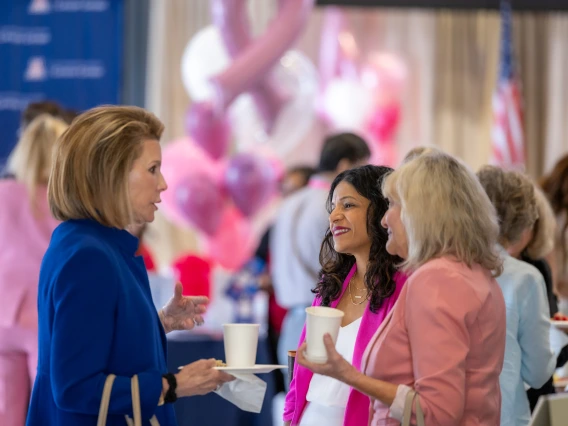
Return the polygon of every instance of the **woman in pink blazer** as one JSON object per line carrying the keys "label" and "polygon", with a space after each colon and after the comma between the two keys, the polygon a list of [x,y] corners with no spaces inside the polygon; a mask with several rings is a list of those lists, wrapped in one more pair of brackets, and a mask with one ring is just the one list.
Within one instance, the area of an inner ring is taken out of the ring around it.
{"label": "woman in pink blazer", "polygon": [[[388,206],[376,183],[392,170],[386,167],[364,166],[341,173],[333,182],[329,193],[328,206],[330,226],[325,237],[320,255],[322,279],[315,288],[316,298],[313,304],[333,307],[344,311],[344,318],[337,342],[338,348],[356,369],[360,369],[363,352],[369,341],[396,302],[405,281],[404,276],[396,273],[395,264],[399,259],[385,250],[386,232],[378,223]],[[370,400],[368,396],[335,380],[315,375],[305,368],[296,364],[293,380],[286,398],[284,417],[285,424],[307,426],[324,424],[328,426],[339,425],[355,426],[367,424]],[[299,341],[305,340],[305,328]]]}
{"label": "woman in pink blazer", "polygon": [[8,161],[8,170],[14,177],[0,180],[0,198],[2,202],[0,209],[0,414],[0,426],[24,426],[31,386],[35,378],[37,359],[37,289],[40,265],[53,231],[58,223],[52,218],[47,204],[46,187],[51,165],[52,148],[55,141],[68,127],[64,122],[48,115],[40,115],[26,128]]}
{"label": "woman in pink blazer", "polygon": [[[502,266],[496,248],[498,224],[492,205],[473,173],[453,157],[436,150],[431,150],[408,161],[384,181],[383,192],[391,204],[381,223],[388,231],[387,251],[403,258],[402,267],[410,276],[395,306],[371,340],[363,357],[361,372],[353,368],[337,354],[327,335],[325,339],[330,361],[324,365],[311,364],[303,355],[306,346],[299,347],[296,362],[317,373],[335,377],[372,398],[370,425],[400,425],[408,392],[414,388],[422,408],[426,425],[438,426],[475,425],[498,425],[500,418],[500,398],[499,376],[503,363],[506,327],[504,299],[494,276],[500,273]],[[412,415],[412,424],[416,424],[416,417]]]}

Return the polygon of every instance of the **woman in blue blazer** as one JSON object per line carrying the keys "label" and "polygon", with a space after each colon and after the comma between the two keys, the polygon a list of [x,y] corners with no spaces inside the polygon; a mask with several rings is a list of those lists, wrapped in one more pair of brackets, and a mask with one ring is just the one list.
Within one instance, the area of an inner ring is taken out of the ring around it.
{"label": "woman in blue blazer", "polygon": [[137,256],[138,240],[129,230],[153,220],[160,194],[168,188],[160,171],[161,155],[159,142],[164,125],[152,114],[140,108],[107,106],[93,109],[76,118],[55,146],[53,167],[48,186],[48,198],[52,215],[63,222],[55,230],[41,266],[38,298],[39,320],[39,345],[38,368],[27,420],[27,426],[87,426],[96,424],[104,383],[109,374],[116,375],[110,400],[108,425],[126,425],[125,416],[132,416],[131,377],[138,374],[142,416],[145,425],[155,415],[161,426],[176,425],[172,403],[178,397],[206,394],[233,377],[214,369],[215,360],[201,360],[187,366],[175,375],[167,374],[165,333],[178,329],[190,329],[202,322],[208,299],[183,297],[178,283],[173,299],[157,314],[154,308],[147,275],[142,258]]}

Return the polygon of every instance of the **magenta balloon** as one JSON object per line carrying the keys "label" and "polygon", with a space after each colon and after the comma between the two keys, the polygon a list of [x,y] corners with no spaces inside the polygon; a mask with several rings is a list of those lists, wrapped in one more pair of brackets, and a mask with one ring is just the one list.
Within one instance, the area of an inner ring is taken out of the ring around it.
{"label": "magenta balloon", "polygon": [[[248,20],[247,0],[212,0],[211,9],[213,22],[219,30],[230,57],[234,59],[240,55],[252,42],[249,18]],[[278,115],[286,100],[272,80],[261,75],[257,82],[249,88],[250,93],[255,103],[256,108],[265,125],[265,130],[271,131]]]}
{"label": "magenta balloon", "polygon": [[214,159],[218,159],[223,158],[226,154],[230,143],[231,131],[229,123],[224,114],[213,110],[211,104],[204,102],[193,104],[189,109],[186,115],[186,130],[188,134],[195,142],[198,145]]}
{"label": "magenta balloon", "polygon": [[[240,53],[226,70],[219,75],[212,78],[212,83],[216,88],[215,107],[224,111],[234,100],[240,94],[251,89],[261,81],[277,63],[284,54],[293,44],[300,34],[314,5],[314,0],[288,0],[280,2],[279,11],[274,20],[269,23],[267,31],[253,42]],[[234,4],[244,10],[245,3],[235,0]],[[228,15],[224,22],[230,22]],[[231,3],[227,0],[224,4]]]}
{"label": "magenta balloon", "polygon": [[236,207],[246,216],[250,217],[260,210],[273,193],[275,188],[275,176],[272,167],[268,162],[249,154],[238,154],[229,161],[225,174],[225,186],[227,191]]}
{"label": "magenta balloon", "polygon": [[214,235],[220,226],[224,211],[225,201],[222,192],[211,177],[206,174],[194,174],[185,178],[178,186],[175,193],[180,213],[190,222],[200,230],[209,235]]}
{"label": "magenta balloon", "polygon": [[166,143],[163,149],[162,160],[162,172],[168,185],[168,190],[162,193],[161,197],[162,201],[161,205],[161,209],[168,219],[181,226],[188,226],[187,219],[180,212],[175,193],[177,188],[183,180],[192,174],[201,173],[206,173],[213,177],[219,175],[218,168],[220,168],[208,155],[189,138],[186,137]]}

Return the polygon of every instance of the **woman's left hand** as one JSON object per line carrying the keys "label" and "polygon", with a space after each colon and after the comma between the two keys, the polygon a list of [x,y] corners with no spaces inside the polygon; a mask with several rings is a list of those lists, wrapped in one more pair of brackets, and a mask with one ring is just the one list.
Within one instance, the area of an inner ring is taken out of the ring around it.
{"label": "woman's left hand", "polygon": [[197,326],[203,325],[204,321],[202,314],[206,312],[207,306],[209,299],[204,296],[183,296],[182,292],[183,290],[181,283],[177,282],[175,286],[174,295],[166,305],[160,310],[159,315],[166,333],[175,330],[190,330]]}
{"label": "woman's left hand", "polygon": [[334,342],[329,334],[324,334],[324,342],[328,358],[326,363],[323,364],[310,362],[304,355],[307,348],[307,343],[305,342],[297,349],[295,362],[301,365],[316,374],[327,376],[348,384],[354,380],[359,373],[359,371],[340,355],[335,348]]}

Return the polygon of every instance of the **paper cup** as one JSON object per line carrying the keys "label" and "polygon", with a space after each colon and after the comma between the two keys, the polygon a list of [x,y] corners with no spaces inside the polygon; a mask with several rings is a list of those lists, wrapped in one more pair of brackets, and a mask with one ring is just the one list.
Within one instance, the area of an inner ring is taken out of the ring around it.
{"label": "paper cup", "polygon": [[223,324],[224,336],[225,362],[230,367],[253,367],[256,363],[256,356],[258,343],[259,329],[259,324]]}
{"label": "paper cup", "polygon": [[338,309],[318,306],[306,308],[307,317],[306,322],[306,335],[307,351],[305,355],[309,361],[317,363],[325,363],[327,360],[327,353],[325,347],[323,338],[326,333],[330,334],[334,343],[336,342],[344,313]]}

